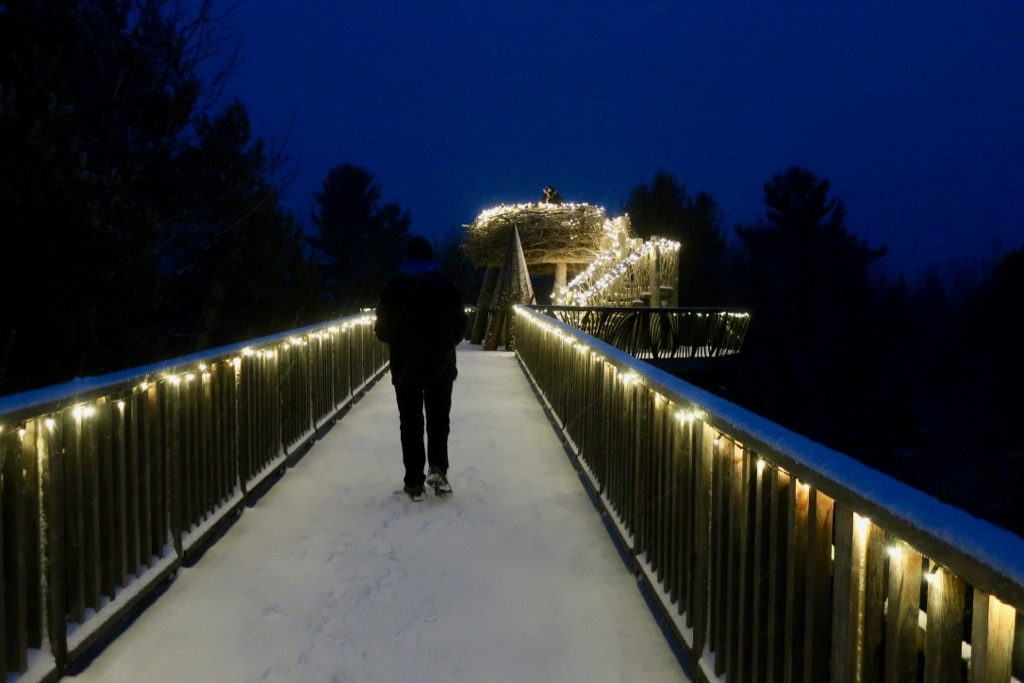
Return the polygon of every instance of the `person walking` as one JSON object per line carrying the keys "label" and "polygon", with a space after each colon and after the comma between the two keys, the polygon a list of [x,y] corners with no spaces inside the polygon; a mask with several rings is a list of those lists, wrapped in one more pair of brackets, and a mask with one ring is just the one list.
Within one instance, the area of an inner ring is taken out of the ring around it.
{"label": "person walking", "polygon": [[[452,390],[457,374],[455,346],[464,338],[467,321],[461,295],[456,285],[443,275],[433,258],[433,250],[429,241],[419,236],[412,236],[408,242],[399,275],[384,287],[376,312],[375,335],[389,347],[390,370],[399,410],[401,443],[404,468],[404,491],[412,500],[423,500],[425,484],[431,486],[438,496],[453,492],[447,477],[449,465],[448,446]],[[426,449],[424,445],[424,425],[426,429]],[[429,471],[424,475],[424,468],[428,463]]]}

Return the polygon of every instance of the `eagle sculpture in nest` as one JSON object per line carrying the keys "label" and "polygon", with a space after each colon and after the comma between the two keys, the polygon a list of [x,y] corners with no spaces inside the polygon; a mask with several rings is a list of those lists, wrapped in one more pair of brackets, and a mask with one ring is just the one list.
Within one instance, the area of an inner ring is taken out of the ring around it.
{"label": "eagle sculpture in nest", "polygon": [[543,198],[542,203],[549,204],[557,204],[559,205],[563,203],[563,198],[555,188],[551,186],[546,186],[543,190]]}

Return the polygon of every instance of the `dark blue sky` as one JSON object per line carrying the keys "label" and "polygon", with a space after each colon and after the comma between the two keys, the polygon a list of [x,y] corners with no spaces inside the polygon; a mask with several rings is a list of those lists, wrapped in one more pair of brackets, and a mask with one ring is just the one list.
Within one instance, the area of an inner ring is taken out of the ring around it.
{"label": "dark blue sky", "polygon": [[243,61],[230,89],[248,106],[256,134],[279,142],[291,127],[289,150],[302,166],[287,201],[307,223],[314,193],[330,168],[346,161],[367,168],[380,184],[384,197],[412,213],[412,231],[434,237],[474,219],[481,210],[497,204],[539,200],[543,186],[554,185],[567,200],[599,204],[617,216],[633,185],[650,180],[658,166],[674,171],[692,194],[703,189],[718,199],[728,227],[763,216],[763,182],[789,165],[800,164],[831,180],[833,195],[846,202],[849,229],[875,246],[888,245],[890,272],[990,257],[1024,244],[1024,4],[1018,0],[911,2],[850,1],[753,3],[728,0],[453,2],[370,0],[243,0],[229,22],[244,31]]}

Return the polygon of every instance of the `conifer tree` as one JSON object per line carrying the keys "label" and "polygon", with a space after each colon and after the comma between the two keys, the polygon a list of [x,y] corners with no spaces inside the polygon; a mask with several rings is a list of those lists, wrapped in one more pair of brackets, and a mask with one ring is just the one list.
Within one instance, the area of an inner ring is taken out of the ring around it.
{"label": "conifer tree", "polygon": [[886,253],[884,248],[873,248],[847,230],[843,200],[830,196],[831,182],[795,165],[772,177],[764,186],[765,221],[736,229],[746,249],[744,305],[754,308],[754,316],[744,353],[747,398],[759,412],[839,448],[850,447],[852,411],[862,410],[871,390],[869,353],[875,300],[868,281],[869,267]]}
{"label": "conifer tree", "polygon": [[346,163],[332,168],[322,182],[321,190],[314,195],[316,205],[311,220],[320,233],[309,242],[319,251],[322,277],[322,297],[341,313],[375,305],[385,283],[397,273],[411,220],[409,214],[394,203],[381,204],[381,188],[368,170]]}
{"label": "conifer tree", "polygon": [[725,240],[722,227],[723,214],[711,194],[702,191],[692,198],[688,195],[685,186],[677,180],[675,174],[659,167],[650,184],[640,184],[633,188],[622,211],[630,216],[630,224],[638,236],[648,240],[653,234],[681,242],[678,290],[678,302],[684,306],[721,305],[719,299],[723,281],[721,263],[725,248]]}
{"label": "conifer tree", "polygon": [[[211,269],[229,267],[231,286],[261,289],[246,280],[261,268],[238,265],[256,257],[254,244],[293,256],[298,244],[294,221],[278,209],[272,164],[261,162],[259,143],[252,143],[241,104],[214,115],[220,86],[230,70],[231,50],[214,21],[212,0],[184,3],[173,0],[50,2],[46,0],[7,0],[0,5],[0,175],[0,252],[6,260],[0,271],[0,290],[24,314],[0,317],[0,394],[63,381],[78,375],[95,375],[196,350],[214,339],[239,338],[265,314],[256,307],[236,306],[211,327],[209,301],[217,296]],[[224,239],[185,245],[196,232],[216,235],[226,225],[249,226],[230,248]],[[281,283],[301,279],[301,263],[293,259],[273,294],[289,291]],[[227,59],[223,70],[199,67],[226,47]],[[256,239],[255,220],[273,239]],[[245,175],[252,182],[232,185]],[[185,254],[203,256],[191,263]]]}

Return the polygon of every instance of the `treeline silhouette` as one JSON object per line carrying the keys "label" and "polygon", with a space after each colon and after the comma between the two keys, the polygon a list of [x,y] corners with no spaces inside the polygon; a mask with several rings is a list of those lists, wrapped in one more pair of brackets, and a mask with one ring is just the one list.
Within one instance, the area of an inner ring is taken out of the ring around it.
{"label": "treeline silhouette", "polygon": [[728,244],[718,204],[703,192],[691,198],[673,173],[660,168],[651,183],[635,186],[623,208],[640,234],[656,233],[682,241],[681,305],[737,305],[754,311],[745,347],[736,365],[725,370],[686,378],[747,408],[926,491],[937,497],[1024,536],[1024,515],[1017,500],[1024,483],[1024,435],[1019,427],[1024,411],[1024,245],[989,264],[964,264],[942,271],[934,269],[909,282],[902,274],[892,282],[878,269],[886,248],[870,246],[847,229],[844,202],[830,195],[830,182],[805,168],[790,167],[764,183],[765,218],[748,225],[734,226],[738,243]]}
{"label": "treeline silhouette", "polygon": [[[183,14],[185,4],[163,0],[64,2],[7,0],[0,11],[0,229],[0,288],[7,304],[0,320],[0,394],[97,374],[265,333],[307,320],[314,297],[315,270],[303,250],[298,221],[281,207],[279,180],[283,159],[251,133],[246,107],[238,102],[220,103],[218,96],[230,71],[231,41],[217,30],[210,2],[191,3],[194,13]],[[223,68],[208,68],[210,60],[227,51]]]}
{"label": "treeline silhouette", "polygon": [[411,219],[394,204],[381,203],[379,188],[368,171],[345,164],[331,171],[316,198],[316,239],[305,236],[296,217],[282,206],[282,194],[293,171],[283,153],[252,134],[245,104],[220,98],[233,66],[238,46],[213,13],[213,2],[181,3],[176,0],[94,1],[59,3],[37,0],[8,0],[0,4],[0,223],[0,288],[7,304],[0,319],[0,395],[139,365],[332,318],[375,303],[377,290],[396,263],[396,253]]}
{"label": "treeline silhouette", "polygon": [[[287,158],[251,133],[245,104],[218,99],[231,68],[232,38],[218,32],[210,2],[196,2],[190,14],[172,0],[58,3],[41,0],[6,0],[0,8],[0,256],[0,284],[7,304],[0,319],[0,395],[131,367],[328,319],[374,305],[383,282],[395,272],[412,220],[396,203],[382,201],[382,191],[368,170],[344,162],[330,170],[315,195],[311,237],[280,201],[288,176]],[[657,233],[683,242],[679,285],[680,305],[744,306],[755,312],[740,364],[726,372],[689,378],[741,405],[1024,535],[1024,519],[1015,501],[1024,479],[1024,440],[1017,425],[1024,412],[1024,363],[1020,362],[1024,301],[1024,246],[991,263],[890,282],[877,271],[885,248],[870,246],[849,231],[843,201],[830,195],[830,183],[804,168],[792,166],[764,183],[765,218],[735,228],[736,240],[728,240],[721,208],[708,193],[689,194],[673,173],[659,168],[651,182],[633,187],[624,208],[641,237]],[[457,228],[438,245],[439,260],[474,303],[481,275],[461,253]],[[209,66],[226,54],[222,69]]]}

